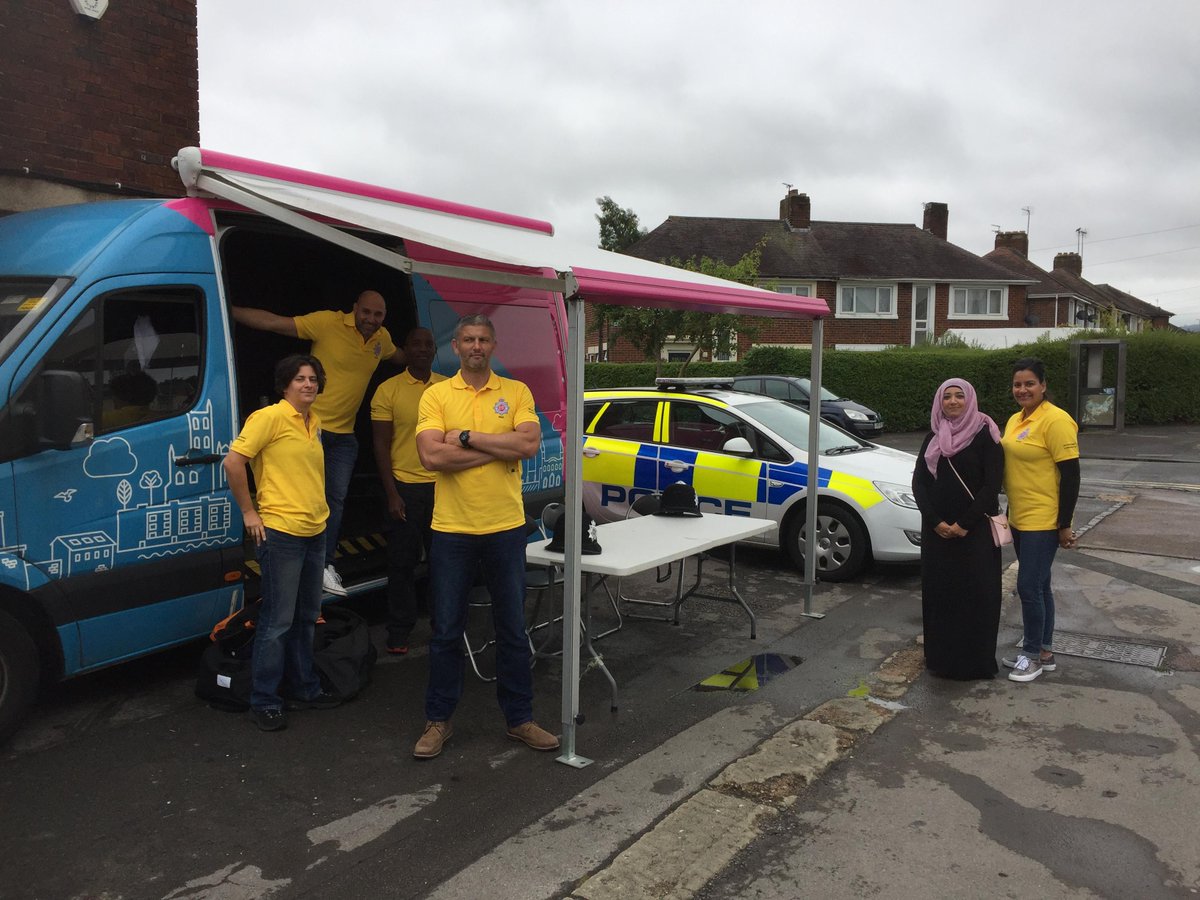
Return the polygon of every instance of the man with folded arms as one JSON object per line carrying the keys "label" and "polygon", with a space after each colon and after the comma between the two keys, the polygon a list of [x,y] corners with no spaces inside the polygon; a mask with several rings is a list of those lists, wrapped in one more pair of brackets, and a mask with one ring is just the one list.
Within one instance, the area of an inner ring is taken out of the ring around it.
{"label": "man with folded arms", "polygon": [[453,732],[450,720],[463,691],[465,664],[462,639],[467,619],[469,592],[481,571],[491,599],[496,641],[497,696],[508,727],[506,736],[539,751],[555,750],[560,741],[533,722],[531,656],[524,620],[526,545],[525,515],[521,495],[521,462],[536,455],[540,442],[540,427],[531,392],[524,383],[495,375],[489,364],[496,345],[495,327],[485,315],[468,315],[458,321],[451,346],[460,359],[460,371],[450,379],[430,386],[421,397],[417,427],[417,450],[424,468],[437,473],[431,553],[431,611],[434,632],[430,644],[425,728],[412,753],[423,760],[437,756]]}

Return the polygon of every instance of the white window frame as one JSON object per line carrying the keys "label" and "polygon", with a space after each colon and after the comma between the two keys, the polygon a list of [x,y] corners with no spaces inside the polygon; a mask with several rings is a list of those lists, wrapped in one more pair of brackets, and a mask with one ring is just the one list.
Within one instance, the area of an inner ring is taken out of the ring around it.
{"label": "white window frame", "polygon": [[769,282],[760,282],[757,286],[761,288],[783,294],[812,298],[816,298],[816,282],[784,279],[775,279]]}
{"label": "white window frame", "polygon": [[[1008,286],[1001,284],[952,284],[950,287],[948,309],[948,319],[955,320],[1008,320]],[[967,311],[970,301],[970,295],[972,291],[988,291],[988,305],[991,306],[991,293],[996,291],[999,309],[995,312],[972,313]],[[956,305],[959,293],[963,293],[964,307],[963,311],[959,311]]]}
{"label": "white window frame", "polygon": [[[898,318],[897,307],[898,290],[895,282],[849,281],[838,283],[835,307],[835,318],[844,319],[890,319],[894,320]],[[887,289],[890,293],[890,310],[886,312],[860,312],[855,310],[847,311],[843,309],[843,292],[848,289],[856,291],[867,288],[876,290]]]}

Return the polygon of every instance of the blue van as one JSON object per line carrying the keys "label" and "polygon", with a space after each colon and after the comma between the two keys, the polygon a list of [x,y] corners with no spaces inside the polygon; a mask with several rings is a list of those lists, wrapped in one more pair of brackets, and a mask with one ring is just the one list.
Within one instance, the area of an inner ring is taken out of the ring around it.
{"label": "blue van", "polygon": [[[66,678],[206,635],[216,622],[241,606],[253,584],[253,552],[244,550],[242,522],[225,481],[221,460],[249,412],[274,400],[271,372],[277,359],[304,346],[293,340],[234,326],[228,307],[242,304],[294,316],[318,309],[348,309],[359,292],[374,288],[388,301],[387,328],[397,340],[414,324],[432,328],[440,350],[434,368],[450,375],[458,366],[448,344],[455,321],[465,312],[486,312],[498,326],[497,371],[530,384],[543,422],[543,449],[524,466],[525,494],[531,510],[562,492],[562,424],[565,413],[564,308],[561,294],[519,285],[485,285],[399,270],[389,253],[453,268],[455,253],[343,223],[316,223],[308,230],[210,195],[170,200],[128,200],[45,209],[0,218],[0,741],[13,732],[43,681]],[[380,501],[371,453],[364,451],[347,505],[343,571],[351,594],[383,585],[382,554],[376,551]],[[516,217],[339,181],[342,195],[490,222],[517,229],[541,226]],[[360,446],[371,447],[368,401],[359,412]],[[311,189],[331,189],[319,176],[290,173]],[[381,365],[375,383],[396,372]]]}

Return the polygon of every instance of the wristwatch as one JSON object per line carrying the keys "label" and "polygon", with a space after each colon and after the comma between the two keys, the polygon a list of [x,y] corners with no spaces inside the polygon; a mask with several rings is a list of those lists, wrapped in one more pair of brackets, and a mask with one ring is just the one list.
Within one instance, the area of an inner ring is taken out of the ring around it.
{"label": "wristwatch", "polygon": [[460,431],[459,436],[460,445],[464,448],[470,448],[470,431],[465,429]]}

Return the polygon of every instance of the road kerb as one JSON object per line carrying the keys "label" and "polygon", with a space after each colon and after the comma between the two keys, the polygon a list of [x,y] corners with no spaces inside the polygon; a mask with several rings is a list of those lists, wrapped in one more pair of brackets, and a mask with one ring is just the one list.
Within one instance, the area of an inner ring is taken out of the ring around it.
{"label": "road kerb", "polygon": [[702,886],[718,874],[786,808],[833,763],[845,756],[859,739],[869,735],[897,714],[899,700],[923,669],[923,648],[915,643],[896,652],[883,661],[854,696],[832,699],[779,729],[752,752],[728,765],[703,788],[680,804],[605,867],[587,878],[569,897],[579,900],[672,900],[692,897]]}

